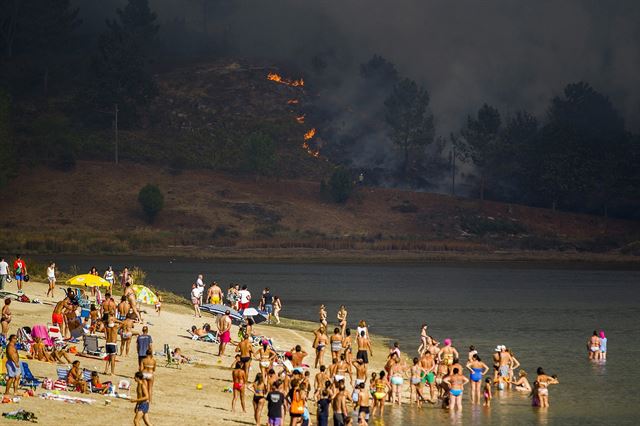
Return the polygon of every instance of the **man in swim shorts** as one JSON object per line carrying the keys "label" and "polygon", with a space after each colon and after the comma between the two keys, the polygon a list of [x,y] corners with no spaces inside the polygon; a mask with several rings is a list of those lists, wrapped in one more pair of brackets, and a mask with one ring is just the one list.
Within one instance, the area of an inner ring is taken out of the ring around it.
{"label": "man in swim shorts", "polygon": [[366,334],[366,333],[363,329],[357,338],[357,342],[358,350],[356,355],[356,359],[362,359],[364,364],[368,364],[368,354],[370,354],[373,358],[373,354],[370,340]]}
{"label": "man in swim shorts", "polygon": [[248,334],[245,334],[243,340],[237,345],[236,352],[240,352],[240,360],[243,365],[245,372],[246,377],[248,377],[251,362],[253,353],[252,346]]}
{"label": "man in swim shorts", "polygon": [[147,386],[146,380],[144,380],[142,372],[139,371],[135,373],[134,378],[137,384],[136,394],[137,394],[136,398],[130,400],[131,403],[135,403],[136,405],[134,409],[134,425],[139,425],[141,419],[147,425],[151,424],[148,416],[149,408],[149,392]]}
{"label": "man in swim shorts", "polygon": [[230,312],[228,309],[223,316],[222,314],[218,319],[217,322],[218,333],[220,341],[218,357],[224,355],[225,348],[227,344],[231,341],[230,335],[231,323]]}
{"label": "man in swim shorts", "polygon": [[217,282],[213,281],[209,289],[207,295],[208,299],[211,304],[221,304],[222,302],[223,297],[223,293],[221,289],[218,285]]}
{"label": "man in swim shorts", "polygon": [[6,350],[6,358],[7,356],[6,364],[7,378],[5,391],[4,395],[8,395],[11,388],[13,385],[13,393],[16,394],[20,383],[20,377],[19,356],[16,348],[17,336],[12,334],[8,339],[8,344]]}
{"label": "man in swim shorts", "polygon": [[106,361],[105,370],[103,374],[108,374],[112,375],[115,374],[116,359],[117,349],[117,339],[119,327],[120,322],[115,319],[112,315],[109,315],[107,323],[105,325],[105,334],[106,340],[105,349],[107,356]]}
{"label": "man in swim shorts", "polygon": [[506,346],[502,345],[500,348],[499,357],[498,369],[499,375],[499,379],[498,386],[501,388],[506,387],[510,373],[510,368],[512,359],[510,354],[507,350]]}

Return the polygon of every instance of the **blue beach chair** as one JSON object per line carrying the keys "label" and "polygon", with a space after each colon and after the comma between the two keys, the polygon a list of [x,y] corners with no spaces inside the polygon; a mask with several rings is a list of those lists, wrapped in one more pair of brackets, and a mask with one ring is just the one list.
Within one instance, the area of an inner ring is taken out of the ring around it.
{"label": "blue beach chair", "polygon": [[34,388],[34,389],[38,387],[42,384],[42,381],[36,378],[32,373],[29,366],[26,362],[22,361],[20,364],[21,375],[20,384],[22,386]]}

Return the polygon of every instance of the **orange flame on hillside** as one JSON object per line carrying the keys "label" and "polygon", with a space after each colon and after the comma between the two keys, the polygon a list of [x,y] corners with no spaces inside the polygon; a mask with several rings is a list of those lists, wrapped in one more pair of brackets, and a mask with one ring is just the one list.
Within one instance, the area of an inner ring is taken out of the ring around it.
{"label": "orange flame on hillside", "polygon": [[297,104],[300,102],[296,99],[291,99],[287,101],[287,104],[291,105],[296,104]]}
{"label": "orange flame on hillside", "polygon": [[270,73],[267,75],[267,79],[273,81],[277,83],[283,84],[295,87],[299,87],[304,86],[304,81],[302,78],[297,80],[289,80],[284,78],[278,74],[274,73]]}
{"label": "orange flame on hillside", "polygon": [[305,121],[305,115],[300,116],[296,117],[296,121],[301,124],[303,124]]}
{"label": "orange flame on hillside", "polygon": [[316,132],[316,130],[317,129],[313,128],[306,132],[304,136],[304,140],[307,141],[311,139],[315,136]]}
{"label": "orange flame on hillside", "polygon": [[310,146],[308,142],[310,140],[314,137],[316,133],[316,129],[312,127],[309,131],[305,133],[304,137],[304,141],[302,145],[303,149],[305,149],[309,155],[318,158],[320,154],[320,150],[313,150]]}

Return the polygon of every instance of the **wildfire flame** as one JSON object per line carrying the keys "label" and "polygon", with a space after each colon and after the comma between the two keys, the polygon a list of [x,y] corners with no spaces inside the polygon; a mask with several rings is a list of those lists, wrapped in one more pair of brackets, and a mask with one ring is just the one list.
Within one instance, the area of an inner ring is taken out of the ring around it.
{"label": "wildfire flame", "polygon": [[291,105],[296,104],[297,104],[300,102],[296,99],[292,99],[288,100],[287,104]]}
{"label": "wildfire flame", "polygon": [[296,117],[296,121],[301,124],[303,124],[305,121],[305,115],[300,116]]}
{"label": "wildfire flame", "polygon": [[316,130],[317,129],[313,128],[306,132],[304,136],[304,140],[307,141],[311,139],[315,136]]}
{"label": "wildfire flame", "polygon": [[267,75],[267,79],[273,81],[277,83],[283,84],[295,87],[300,87],[304,86],[304,81],[302,78],[297,80],[289,80],[284,78],[278,74],[274,73],[270,73]]}
{"label": "wildfire flame", "polygon": [[309,131],[305,133],[304,137],[304,141],[302,145],[303,149],[305,149],[309,155],[318,158],[320,154],[320,150],[313,150],[310,146],[308,142],[310,140],[314,137],[316,133],[316,129],[312,127]]}

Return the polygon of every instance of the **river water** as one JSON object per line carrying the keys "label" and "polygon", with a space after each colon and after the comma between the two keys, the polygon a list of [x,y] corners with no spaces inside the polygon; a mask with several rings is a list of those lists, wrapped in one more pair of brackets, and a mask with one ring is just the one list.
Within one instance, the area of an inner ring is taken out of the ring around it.
{"label": "river water", "polygon": [[[582,268],[553,265],[513,264],[448,264],[392,265],[264,263],[197,261],[183,259],[113,258],[57,258],[57,265],[64,270],[75,264],[82,273],[94,264],[102,272],[108,264],[120,268],[125,264],[138,266],[147,272],[148,280],[157,286],[187,296],[198,273],[204,273],[207,284],[215,278],[225,288],[231,282],[246,283],[256,299],[266,285],[283,300],[282,316],[315,321],[320,303],[326,304],[333,324],[338,306],[345,303],[349,311],[349,325],[354,328],[359,319],[366,319],[373,334],[388,336],[399,341],[402,349],[408,353],[414,353],[419,342],[419,327],[428,322],[430,334],[440,340],[450,337],[461,354],[466,354],[469,345],[475,345],[484,361],[489,361],[494,347],[499,344],[510,346],[532,378],[538,365],[559,376],[560,384],[550,390],[551,409],[545,411],[532,409],[528,398],[515,392],[496,393],[491,410],[471,406],[465,393],[463,413],[453,415],[433,407],[389,409],[384,423],[388,425],[449,424],[523,424],[576,425],[597,424],[634,425],[640,422],[637,388],[640,376],[636,363],[640,350],[640,271],[590,267]],[[605,330],[609,339],[609,353],[607,363],[593,363],[586,360],[585,342],[594,329]]]}

